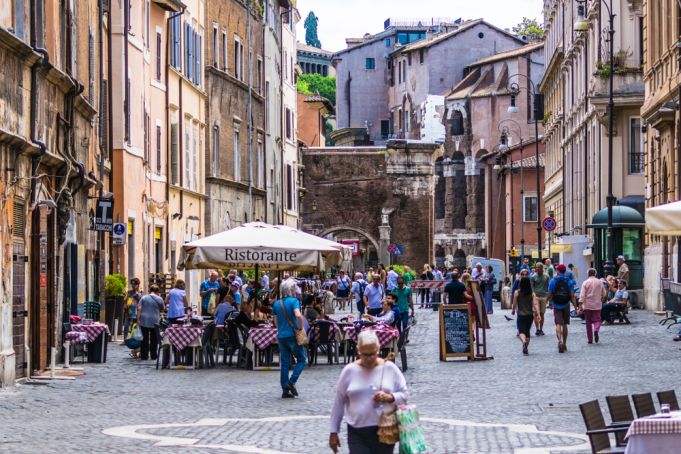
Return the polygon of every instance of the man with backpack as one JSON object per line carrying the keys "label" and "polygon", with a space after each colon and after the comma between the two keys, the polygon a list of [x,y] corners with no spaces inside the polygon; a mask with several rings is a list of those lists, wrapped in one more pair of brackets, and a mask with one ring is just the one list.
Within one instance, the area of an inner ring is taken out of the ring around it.
{"label": "man with backpack", "polygon": [[351,297],[353,299],[360,314],[360,318],[365,312],[364,295],[365,288],[366,290],[367,283],[362,277],[362,273],[358,272],[354,276],[355,279],[352,285],[351,290]]}
{"label": "man with backpack", "polygon": [[570,302],[577,310],[577,304],[574,291],[574,282],[570,280],[566,274],[566,265],[560,264],[555,267],[557,274],[549,283],[547,298],[553,307],[554,313],[554,319],[556,327],[556,334],[558,341],[558,348],[559,354],[567,351],[566,343],[568,335],[568,326],[570,322]]}

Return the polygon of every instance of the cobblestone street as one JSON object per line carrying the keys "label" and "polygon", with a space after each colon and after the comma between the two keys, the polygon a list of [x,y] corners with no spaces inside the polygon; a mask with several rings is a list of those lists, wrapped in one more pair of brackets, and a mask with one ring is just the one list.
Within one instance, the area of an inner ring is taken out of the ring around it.
{"label": "cobblestone street", "polygon": [[[194,371],[156,370],[151,361],[143,363],[127,358],[127,349],[111,343],[106,365],[85,365],[86,375],[71,381],[56,381],[45,384],[23,384],[0,393],[0,452],[182,452],[303,453],[327,452],[328,421],[335,383],[342,366],[319,365],[305,370],[298,385],[301,398],[282,401],[278,389],[278,372],[248,371],[224,368]],[[417,310],[418,324],[414,327],[408,348],[410,364],[406,375],[413,401],[419,409],[432,453],[513,453],[588,452],[583,438],[584,428],[577,404],[597,397],[605,406],[605,395],[679,389],[678,363],[681,352],[671,340],[670,332],[657,325],[658,317],[644,311],[631,312],[632,326],[604,326],[600,344],[587,345],[583,324],[573,319],[567,354],[558,355],[551,320],[545,328],[547,336],[532,339],[529,357],[523,357],[515,332],[515,322],[504,320],[509,311],[496,311],[491,318],[492,327],[488,334],[490,361],[441,363],[438,359],[437,313],[427,310]]]}

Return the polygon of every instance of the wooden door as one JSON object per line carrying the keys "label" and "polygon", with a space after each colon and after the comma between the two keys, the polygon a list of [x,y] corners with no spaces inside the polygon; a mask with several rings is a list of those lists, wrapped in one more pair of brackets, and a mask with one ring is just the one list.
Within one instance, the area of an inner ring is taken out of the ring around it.
{"label": "wooden door", "polygon": [[26,372],[25,343],[25,324],[27,313],[25,303],[26,265],[25,254],[25,246],[23,242],[15,242],[13,245],[13,282],[12,305],[13,331],[13,346],[15,353],[16,378],[21,378],[25,376]]}

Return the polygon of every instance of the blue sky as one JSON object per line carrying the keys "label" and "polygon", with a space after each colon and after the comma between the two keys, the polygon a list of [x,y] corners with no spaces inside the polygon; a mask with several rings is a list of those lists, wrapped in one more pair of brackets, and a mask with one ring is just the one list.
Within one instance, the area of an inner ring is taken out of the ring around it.
{"label": "blue sky", "polygon": [[523,16],[541,20],[542,0],[298,0],[297,6],[302,18],[298,28],[298,41],[305,42],[305,32],[302,23],[312,9],[319,18],[319,38],[324,49],[331,51],[337,51],[345,47],[345,37],[360,37],[367,33],[375,33],[382,30],[386,18],[418,18],[445,17],[469,19],[483,18],[489,22],[501,28],[510,28],[520,22]]}

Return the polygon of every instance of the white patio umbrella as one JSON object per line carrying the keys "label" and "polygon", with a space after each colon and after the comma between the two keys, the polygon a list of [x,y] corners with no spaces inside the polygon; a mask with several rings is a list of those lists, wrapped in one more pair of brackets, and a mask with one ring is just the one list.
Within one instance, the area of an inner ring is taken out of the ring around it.
{"label": "white patio umbrella", "polygon": [[328,240],[285,226],[253,222],[204,238],[182,245],[177,269],[225,269],[230,268],[299,271],[308,271],[323,270],[327,266],[341,265],[345,260],[351,260],[352,249],[339,243]]}
{"label": "white patio umbrella", "polygon": [[655,235],[670,236],[681,236],[681,201],[674,202],[646,209],[645,221],[648,232]]}

